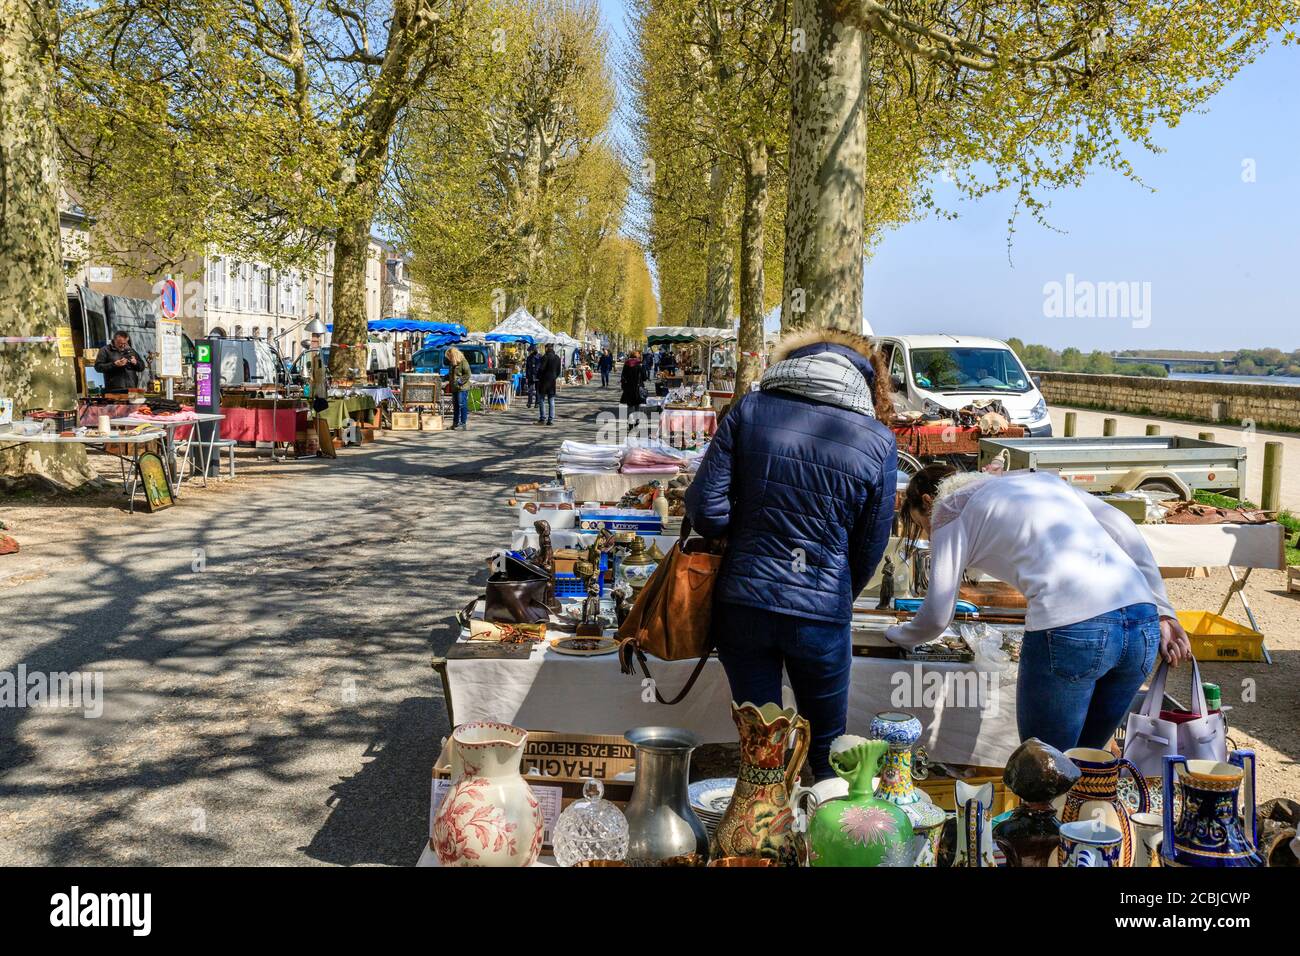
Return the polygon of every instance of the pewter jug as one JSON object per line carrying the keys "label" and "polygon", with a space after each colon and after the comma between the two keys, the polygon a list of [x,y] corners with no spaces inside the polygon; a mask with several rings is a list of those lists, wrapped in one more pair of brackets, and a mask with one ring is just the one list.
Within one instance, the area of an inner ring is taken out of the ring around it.
{"label": "pewter jug", "polygon": [[629,841],[626,860],[629,865],[662,865],[668,862],[689,861],[702,866],[708,860],[708,837],[705,827],[690,807],[688,791],[690,755],[699,744],[699,739],[689,731],[668,727],[642,727],[627,731],[624,738],[636,746],[636,779],[632,796],[626,808]]}

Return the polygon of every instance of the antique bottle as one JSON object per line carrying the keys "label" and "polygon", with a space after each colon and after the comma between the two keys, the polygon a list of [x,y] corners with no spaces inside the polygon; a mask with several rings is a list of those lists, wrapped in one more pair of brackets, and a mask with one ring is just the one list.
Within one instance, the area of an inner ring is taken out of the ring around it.
{"label": "antique bottle", "polygon": [[[796,785],[810,744],[809,723],[792,709],[782,709],[778,704],[769,702],[760,707],[752,703],[737,704],[732,702],[732,715],[740,735],[741,764],[732,798],[711,842],[710,851],[712,857],[758,856],[772,859],[784,865],[797,866],[807,861],[806,841],[795,825],[797,801],[811,792]],[[793,734],[794,744],[787,762],[786,745]]]}
{"label": "antique bottle", "polygon": [[833,749],[829,759],[833,770],[848,783],[848,795],[823,802],[813,816],[809,829],[811,865],[819,867],[909,867],[914,859],[912,826],[905,812],[889,801],[877,799],[872,793],[872,780],[881,767],[889,750],[888,742],[844,735],[835,742],[841,749]]}
{"label": "antique bottle", "polygon": [[538,800],[519,772],[527,731],[510,725],[483,721],[460,724],[451,734],[451,786],[438,809],[432,825],[430,843],[443,866],[528,866],[537,860],[542,844],[545,821]]}
{"label": "antique bottle", "polygon": [[1011,867],[1047,867],[1058,848],[1060,825],[1051,802],[1069,791],[1081,775],[1079,768],[1058,750],[1035,737],[1022,742],[1007,761],[1003,779],[1007,788],[1022,800],[1009,817],[993,827],[992,836]]}
{"label": "antique bottle", "polygon": [[683,862],[703,866],[708,860],[708,836],[705,827],[690,806],[688,788],[690,757],[700,740],[688,731],[672,727],[652,726],[629,730],[624,737],[636,747],[636,778],[633,793],[626,810],[629,843],[626,859],[629,865],[658,865]]}
{"label": "antique bottle", "polygon": [[925,867],[936,866],[946,813],[914,786],[912,768],[913,750],[921,735],[922,727],[918,718],[902,712],[884,712],[875,715],[870,726],[871,738],[887,741],[889,748],[880,772],[880,781],[874,793],[875,797],[888,801],[903,809],[912,825],[914,834],[914,865]]}

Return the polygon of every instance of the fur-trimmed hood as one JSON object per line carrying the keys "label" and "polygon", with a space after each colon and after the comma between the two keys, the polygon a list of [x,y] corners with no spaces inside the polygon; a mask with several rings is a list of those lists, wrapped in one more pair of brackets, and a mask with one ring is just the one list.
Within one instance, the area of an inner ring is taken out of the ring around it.
{"label": "fur-trimmed hood", "polygon": [[792,358],[803,357],[828,351],[843,355],[861,372],[872,392],[876,418],[887,424],[894,419],[892,392],[883,357],[866,336],[846,330],[827,328],[813,328],[790,332],[774,345],[770,355],[770,365]]}
{"label": "fur-trimmed hood", "polygon": [[843,346],[869,361],[875,349],[868,338],[860,334],[844,330],[828,328],[811,328],[787,333],[774,345],[770,355],[771,364],[790,358],[795,351],[817,344],[831,344]]}

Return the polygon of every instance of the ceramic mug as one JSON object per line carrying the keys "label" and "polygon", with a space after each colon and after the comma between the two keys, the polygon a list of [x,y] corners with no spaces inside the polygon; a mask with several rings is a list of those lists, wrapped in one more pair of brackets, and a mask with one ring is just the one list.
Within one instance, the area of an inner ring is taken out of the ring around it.
{"label": "ceramic mug", "polygon": [[1134,813],[1129,817],[1134,827],[1135,837],[1133,867],[1154,867],[1160,865],[1159,859],[1160,847],[1163,840],[1163,822],[1161,813]]}
{"label": "ceramic mug", "polygon": [[1066,867],[1118,867],[1124,835],[1118,829],[1090,821],[1075,821],[1060,825],[1060,844]]}

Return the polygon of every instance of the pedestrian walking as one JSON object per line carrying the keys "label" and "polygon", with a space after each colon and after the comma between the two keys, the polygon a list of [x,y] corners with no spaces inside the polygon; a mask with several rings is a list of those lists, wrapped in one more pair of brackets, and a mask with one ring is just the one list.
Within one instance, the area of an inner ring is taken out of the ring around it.
{"label": "pedestrian walking", "polygon": [[646,369],[641,360],[640,353],[633,350],[624,362],[620,377],[621,403],[627,407],[627,420],[630,425],[633,414],[638,414],[647,397],[645,385],[646,379]]}
{"label": "pedestrian walking", "polygon": [[540,362],[537,379],[538,411],[538,424],[554,425],[555,406],[556,384],[561,374],[561,360],[551,344],[546,344],[545,353]]}
{"label": "pedestrian walking", "polygon": [[613,357],[608,348],[602,350],[598,363],[598,369],[601,379],[601,388],[608,388],[610,375],[613,367]]}

